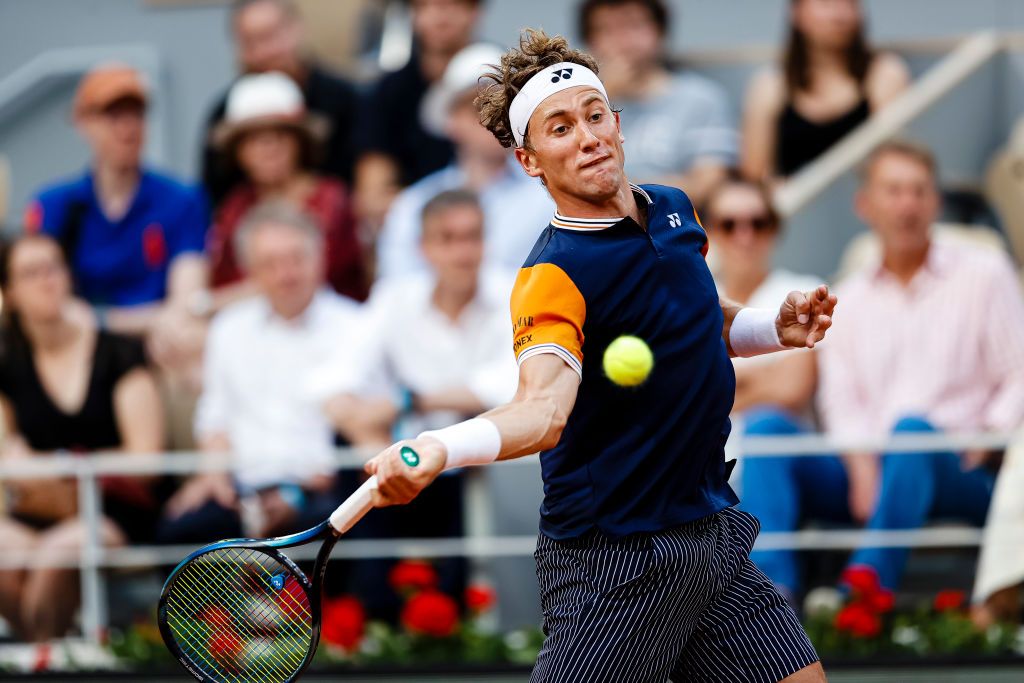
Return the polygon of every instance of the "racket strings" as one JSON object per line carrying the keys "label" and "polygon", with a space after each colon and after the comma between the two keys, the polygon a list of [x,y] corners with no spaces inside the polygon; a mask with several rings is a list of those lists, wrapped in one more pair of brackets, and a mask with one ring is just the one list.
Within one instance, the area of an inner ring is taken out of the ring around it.
{"label": "racket strings", "polygon": [[[232,680],[274,681],[287,679],[302,661],[309,643],[309,634],[301,635],[302,625],[292,621],[282,623],[292,633],[277,633],[275,638],[268,637],[267,628],[277,622],[269,603],[253,599],[254,590],[270,584],[253,583],[254,574],[268,575],[261,562],[245,563],[237,550],[229,552],[230,563],[218,563],[215,576],[199,571],[199,566],[187,566],[182,573],[182,585],[190,599],[184,603],[183,613],[198,615],[206,621],[206,629],[185,621],[186,640],[193,654]],[[211,596],[216,599],[203,601],[199,598]],[[239,672],[244,672],[244,678],[237,677]],[[264,589],[263,594],[273,593]],[[262,556],[274,562],[269,556]],[[294,642],[296,635],[300,642]]]}
{"label": "racket strings", "polygon": [[167,622],[181,651],[199,668],[227,683],[276,683],[290,680],[299,669],[311,645],[313,633],[312,609],[305,589],[289,568],[269,554],[247,548],[222,548],[199,556],[180,569],[174,579],[167,596]]}

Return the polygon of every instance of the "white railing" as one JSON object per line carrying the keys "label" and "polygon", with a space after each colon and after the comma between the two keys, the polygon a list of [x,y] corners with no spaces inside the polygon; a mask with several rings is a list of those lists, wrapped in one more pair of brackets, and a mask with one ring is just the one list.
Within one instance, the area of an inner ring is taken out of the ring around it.
{"label": "white railing", "polygon": [[[73,477],[78,481],[79,513],[89,533],[83,551],[42,556],[8,547],[0,557],[0,569],[56,567],[80,570],[82,598],[81,612],[84,635],[93,642],[100,642],[107,623],[103,569],[147,568],[174,565],[196,547],[192,546],[139,546],[108,549],[101,544],[98,533],[102,511],[98,478],[109,475],[187,474],[211,471],[229,471],[232,467],[231,456],[180,452],[155,455],[97,454],[89,456],[59,456],[0,462],[0,480]],[[346,540],[335,548],[334,559],[362,559],[386,557],[464,557],[478,559],[532,555],[536,541],[535,535],[495,535],[491,533],[494,511],[488,499],[485,481],[470,471],[465,489],[468,537],[435,539]],[[1012,434],[897,434],[885,440],[842,440],[819,435],[737,437],[745,457],[802,457],[840,452],[924,452],[1003,448],[1011,442]],[[787,533],[761,533],[756,549],[836,550],[866,545],[878,547],[949,547],[978,546],[983,535],[980,529],[955,527],[884,531],[850,530],[804,530]],[[337,452],[338,469],[360,469],[370,453],[349,449]],[[536,456],[495,464],[499,467],[538,467]],[[297,560],[313,560],[317,548],[297,548],[288,552]]]}

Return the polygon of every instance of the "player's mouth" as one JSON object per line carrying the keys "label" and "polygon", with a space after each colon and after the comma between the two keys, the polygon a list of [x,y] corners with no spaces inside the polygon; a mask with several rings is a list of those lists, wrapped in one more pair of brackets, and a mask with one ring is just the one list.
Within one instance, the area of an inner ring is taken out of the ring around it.
{"label": "player's mouth", "polygon": [[579,165],[579,169],[583,169],[592,167],[598,165],[611,158],[611,154],[605,154],[587,161]]}

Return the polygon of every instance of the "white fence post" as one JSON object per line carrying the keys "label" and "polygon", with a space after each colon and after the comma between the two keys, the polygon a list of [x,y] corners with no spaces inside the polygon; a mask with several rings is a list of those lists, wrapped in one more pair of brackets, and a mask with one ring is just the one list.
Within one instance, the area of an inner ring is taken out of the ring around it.
{"label": "white fence post", "polygon": [[103,549],[100,527],[102,518],[101,503],[96,473],[88,459],[81,459],[77,464],[79,517],[85,528],[85,541],[80,553],[79,562],[81,593],[81,618],[83,634],[87,640],[100,646],[105,639],[107,622],[105,594],[102,577]]}

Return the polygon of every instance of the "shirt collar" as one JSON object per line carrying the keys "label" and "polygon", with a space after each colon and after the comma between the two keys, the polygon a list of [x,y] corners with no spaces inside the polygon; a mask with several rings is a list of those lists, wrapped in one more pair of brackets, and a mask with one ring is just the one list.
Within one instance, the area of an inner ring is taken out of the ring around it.
{"label": "shirt collar", "polygon": [[261,297],[261,302],[265,319],[268,324],[280,326],[289,329],[308,329],[315,321],[319,311],[323,305],[326,294],[324,290],[318,290],[314,295],[305,309],[297,316],[289,320],[285,320],[274,311],[266,297]]}
{"label": "shirt collar", "polygon": [[[925,260],[922,266],[914,275],[913,279],[917,279],[922,273],[935,277],[939,277],[948,272],[954,263],[956,258],[947,245],[939,243],[933,235],[930,240]],[[884,267],[883,255],[881,251],[874,257],[870,272],[875,280],[885,277],[891,277],[891,273]]]}
{"label": "shirt collar", "polygon": [[[622,221],[626,217],[578,218],[565,216],[556,210],[551,221],[551,225],[568,230],[581,231],[601,230],[609,228]],[[647,208],[653,204],[653,200],[649,194],[638,185],[631,183],[629,185],[635,196],[643,200]]]}

